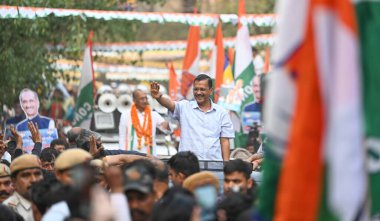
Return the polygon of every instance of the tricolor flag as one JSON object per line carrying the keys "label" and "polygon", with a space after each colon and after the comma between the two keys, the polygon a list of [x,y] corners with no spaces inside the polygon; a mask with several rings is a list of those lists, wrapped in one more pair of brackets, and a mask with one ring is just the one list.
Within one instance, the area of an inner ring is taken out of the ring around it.
{"label": "tricolor flag", "polygon": [[[261,215],[270,220],[357,220],[366,219],[364,210],[367,187],[363,142],[361,94],[361,74],[359,65],[358,36],[353,5],[347,0],[284,0],[279,2],[277,38],[272,57],[276,68],[269,81],[267,98],[264,110],[264,123],[267,134],[271,141],[269,155],[264,166],[264,187],[270,186],[274,189],[266,190],[267,197],[261,195],[259,210]],[[282,161],[282,166],[273,160]],[[266,166],[271,166],[276,169],[272,170]]]}
{"label": "tricolor flag", "polygon": [[84,52],[83,64],[80,81],[78,98],[77,98],[74,115],[73,126],[89,129],[90,127],[91,119],[93,114],[94,98],[94,90],[95,86],[93,66],[92,59],[92,41],[91,43],[92,35],[92,30],[89,35],[87,45]]}
{"label": "tricolor flag", "polygon": [[[252,88],[252,81],[255,74],[254,72],[253,59],[250,40],[249,31],[247,25],[243,24],[239,20],[239,25],[236,37],[235,46],[235,55],[233,69],[234,76],[235,82],[240,79],[243,81],[244,97],[242,101],[242,106],[241,110],[243,110],[243,107],[250,102],[252,102],[254,98],[253,97],[252,90],[244,90],[247,88]],[[238,14],[240,19],[243,14],[245,14],[245,0],[239,0],[239,9]]]}
{"label": "tricolor flag", "polygon": [[173,66],[173,63],[170,63],[170,67],[168,64],[169,72],[169,95],[172,100],[177,100],[177,96],[179,84],[177,78],[177,76],[175,70]]}
{"label": "tricolor flag", "polygon": [[[182,69],[181,86],[181,92],[182,96],[187,97],[190,89],[191,89],[193,81],[200,71],[200,67],[199,63],[200,59],[200,49],[199,45],[200,35],[200,27],[198,26],[190,26],[188,35],[186,51],[185,56],[183,63]],[[193,95],[189,95],[190,97]]]}
{"label": "tricolor flag", "polygon": [[363,92],[362,94],[364,110],[365,142],[365,147],[367,151],[367,159],[369,175],[369,195],[371,203],[371,216],[378,215],[380,214],[380,146],[380,104],[379,100],[380,78],[380,67],[378,59],[380,58],[380,34],[379,30],[380,24],[380,0],[358,0],[356,6],[357,17],[359,33],[360,33],[361,52],[362,72],[363,72],[362,85]]}

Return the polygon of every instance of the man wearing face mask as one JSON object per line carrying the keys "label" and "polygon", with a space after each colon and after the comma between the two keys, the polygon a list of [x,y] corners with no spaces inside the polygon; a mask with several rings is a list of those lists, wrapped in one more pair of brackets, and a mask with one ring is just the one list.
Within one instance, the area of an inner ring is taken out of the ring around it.
{"label": "man wearing face mask", "polygon": [[168,109],[171,116],[179,120],[181,127],[181,136],[179,148],[179,151],[192,151],[197,156],[199,160],[203,160],[228,161],[230,153],[230,144],[229,139],[234,138],[234,130],[231,120],[227,111],[212,101],[210,97],[213,92],[212,84],[212,80],[208,75],[200,74],[194,79],[193,86],[193,93],[195,100],[190,101],[184,100],[177,102],[172,101],[169,97],[164,97],[157,82],[151,83],[151,94],[160,104]]}
{"label": "man wearing face mask", "polygon": [[224,167],[224,186],[223,184],[224,190],[224,195],[228,195],[232,192],[240,192],[245,194],[251,190],[254,184],[253,181],[250,176],[252,171],[252,167],[249,163],[244,161],[240,159],[235,159],[237,160],[232,160],[226,163]]}

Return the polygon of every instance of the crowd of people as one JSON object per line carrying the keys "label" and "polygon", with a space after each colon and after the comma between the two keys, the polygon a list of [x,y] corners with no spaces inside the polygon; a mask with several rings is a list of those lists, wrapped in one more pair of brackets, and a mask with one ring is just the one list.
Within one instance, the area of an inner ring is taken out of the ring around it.
{"label": "crowd of people", "polygon": [[149,155],[136,152],[113,153],[103,149],[102,143],[95,132],[79,128],[73,128],[68,133],[68,140],[54,140],[49,148],[42,149],[41,138],[37,125],[30,122],[28,127],[32,135],[34,145],[31,155],[22,151],[22,140],[16,129],[12,127],[13,139],[7,142],[1,141],[0,150],[1,156],[7,151],[11,156],[11,163],[4,159],[0,163],[0,214],[1,220],[108,220],[244,220],[248,220],[252,213],[257,185],[251,178],[252,165],[240,159],[231,160],[224,163],[224,178],[222,188],[216,175],[208,171],[201,171],[198,158],[192,151],[181,151],[167,160],[161,160]]}
{"label": "crowd of people", "polygon": [[[152,82],[150,86],[150,94],[159,104],[168,109],[169,117],[179,120],[181,127],[181,133],[178,153],[168,159],[158,159],[155,154],[156,140],[156,128],[171,133],[172,129],[169,123],[149,106],[147,93],[140,89],[133,90],[133,104],[130,110],[121,115],[119,127],[119,150],[111,150],[104,148],[101,134],[86,128],[74,127],[65,132],[60,131],[54,140],[47,141],[41,132],[58,127],[52,118],[40,115],[39,110],[40,103],[37,93],[30,89],[25,89],[20,92],[20,106],[25,114],[25,118],[9,124],[9,135],[2,134],[0,141],[0,214],[1,220],[47,221],[52,220],[131,220],[138,221],[203,220],[250,220],[253,214],[258,185],[251,177],[252,171],[260,165],[263,158],[263,151],[253,154],[244,155],[248,150],[235,150],[230,154],[230,142],[235,132],[228,111],[212,101],[213,87],[211,77],[201,74],[194,79],[193,86],[194,100],[173,101],[161,92],[159,83]],[[202,161],[222,162],[223,179],[202,167]],[[49,104],[56,116],[64,117],[64,112],[57,111],[60,106],[59,92],[53,92],[56,99]],[[25,148],[25,139],[32,142],[30,149]]]}

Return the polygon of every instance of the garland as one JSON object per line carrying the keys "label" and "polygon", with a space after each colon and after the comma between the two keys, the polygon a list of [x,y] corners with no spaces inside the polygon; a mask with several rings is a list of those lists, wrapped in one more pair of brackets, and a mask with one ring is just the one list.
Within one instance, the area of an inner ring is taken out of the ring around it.
{"label": "garland", "polygon": [[[114,52],[137,51],[150,51],[173,50],[186,50],[187,45],[187,41],[183,40],[179,40],[175,41],[157,41],[143,42],[145,41],[122,43],[93,43],[93,51],[98,52]],[[272,45],[274,40],[272,34],[261,34],[261,35],[250,36],[250,43],[252,46],[265,45]],[[215,46],[215,40],[210,38],[208,39],[204,39],[199,41],[199,46],[201,50],[212,50]],[[223,38],[224,48],[235,48],[236,38],[234,37],[230,37],[228,38]],[[64,47],[64,45],[57,45],[57,47]],[[55,47],[50,45],[47,47]]]}
{"label": "garland", "polygon": [[148,147],[147,153],[150,154],[150,149],[152,146],[152,120],[151,111],[149,106],[146,107],[144,111],[144,118],[143,125],[140,124],[140,121],[138,117],[137,109],[135,104],[133,104],[131,110],[131,112],[132,124],[135,129],[138,140],[138,149],[141,150],[142,145],[141,147],[142,138],[144,138],[144,146]]}
{"label": "garland", "polygon": [[176,22],[191,25],[203,25],[216,27],[219,21],[219,16],[222,23],[227,23],[236,24],[240,21],[244,25],[248,24],[251,25],[255,24],[259,26],[263,26],[272,27],[276,22],[276,15],[272,14],[249,14],[243,15],[239,18],[237,14],[200,14],[180,13],[158,12],[141,12],[96,10],[74,9],[52,8],[12,6],[2,5],[0,7],[0,19],[5,18],[22,18],[33,19],[50,16],[60,17],[75,16],[79,16],[83,19],[90,18],[97,19],[110,20],[117,19],[131,21],[139,21],[143,23],[157,22],[161,24],[167,22]]}

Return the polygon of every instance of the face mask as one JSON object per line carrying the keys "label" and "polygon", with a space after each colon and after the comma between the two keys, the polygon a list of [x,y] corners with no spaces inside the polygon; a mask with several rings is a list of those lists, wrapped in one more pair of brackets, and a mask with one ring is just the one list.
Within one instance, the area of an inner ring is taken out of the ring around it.
{"label": "face mask", "polygon": [[204,209],[210,210],[216,207],[217,199],[217,193],[214,186],[210,185],[206,185],[208,186],[202,186],[196,189],[195,188],[194,194],[200,207]]}
{"label": "face mask", "polygon": [[233,190],[231,191],[236,193],[240,192],[240,186],[234,185],[234,187],[233,185],[231,189]]}
{"label": "face mask", "polygon": [[174,185],[172,181],[173,180],[169,180],[168,184],[168,188],[172,188]]}

